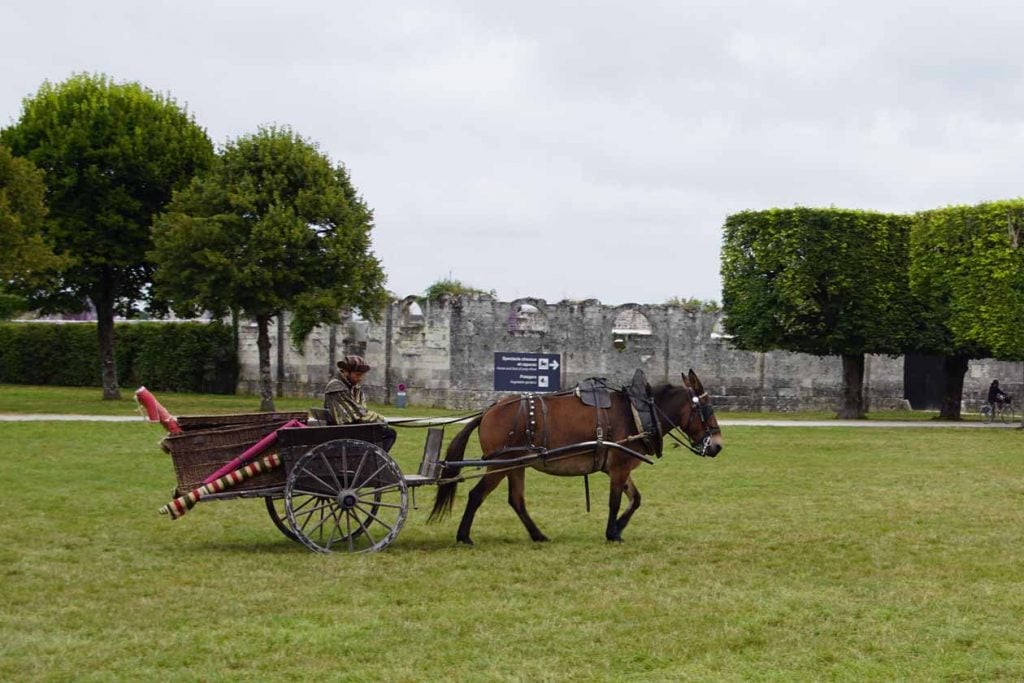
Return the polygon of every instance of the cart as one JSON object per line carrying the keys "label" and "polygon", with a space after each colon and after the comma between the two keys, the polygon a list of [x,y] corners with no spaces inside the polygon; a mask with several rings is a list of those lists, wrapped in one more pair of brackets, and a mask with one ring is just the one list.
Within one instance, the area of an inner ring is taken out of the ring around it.
{"label": "cart", "polygon": [[[439,481],[441,466],[439,459],[444,427],[428,427],[422,463],[417,474],[404,475],[395,461],[381,446],[382,427],[371,423],[328,427],[308,418],[306,413],[263,413],[244,415],[179,417],[178,423],[184,432],[167,436],[160,444],[172,457],[178,482],[175,497],[203,488],[205,480],[269,434],[277,432],[275,448],[282,465],[241,481],[225,491],[204,494],[201,501],[243,498],[263,498],[271,521],[285,536],[316,552],[369,552],[383,550],[397,537],[406,519],[412,489]],[[292,419],[304,423],[295,427],[285,427]]]}

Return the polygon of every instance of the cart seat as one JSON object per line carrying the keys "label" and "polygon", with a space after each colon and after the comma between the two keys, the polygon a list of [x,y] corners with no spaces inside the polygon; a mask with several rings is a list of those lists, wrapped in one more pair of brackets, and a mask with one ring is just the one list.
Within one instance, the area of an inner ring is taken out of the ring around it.
{"label": "cart seat", "polygon": [[442,468],[439,460],[444,432],[443,427],[429,427],[427,432],[422,459],[417,473],[404,475],[406,485],[415,486],[436,482],[439,477]]}

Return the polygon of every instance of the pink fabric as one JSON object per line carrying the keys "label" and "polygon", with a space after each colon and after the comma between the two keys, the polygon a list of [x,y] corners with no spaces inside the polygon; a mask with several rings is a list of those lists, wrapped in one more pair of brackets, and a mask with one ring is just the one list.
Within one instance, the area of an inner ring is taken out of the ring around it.
{"label": "pink fabric", "polygon": [[220,468],[203,480],[203,484],[208,484],[233,471],[239,468],[251,460],[276,442],[277,438],[277,432],[281,429],[300,427],[306,427],[304,423],[294,419],[289,421],[273,432],[269,434],[235,458]]}
{"label": "pink fabric", "polygon": [[150,421],[159,421],[169,433],[174,434],[182,433],[182,431],[176,421],[170,414],[155,398],[144,386],[138,389],[135,393],[136,400],[145,410]]}

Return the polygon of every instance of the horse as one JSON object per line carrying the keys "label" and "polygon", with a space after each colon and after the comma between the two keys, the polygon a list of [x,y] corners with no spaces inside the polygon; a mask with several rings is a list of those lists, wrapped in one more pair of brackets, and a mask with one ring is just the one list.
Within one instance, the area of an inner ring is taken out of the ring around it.
{"label": "horse", "polygon": [[[601,470],[610,478],[609,509],[605,535],[608,541],[621,542],[623,531],[641,503],[641,496],[630,474],[642,461],[654,462],[644,454],[661,454],[662,434],[666,434],[699,455],[714,458],[722,449],[721,432],[706,390],[692,369],[682,376],[683,387],[665,384],[652,389],[646,383],[650,413],[655,421],[653,433],[641,433],[627,391],[612,391],[597,408],[584,404],[573,391],[541,397],[531,394],[508,398],[495,403],[469,422],[454,438],[446,451],[446,463],[461,462],[472,432],[477,430],[485,461],[493,460],[470,494],[456,535],[457,542],[473,546],[470,531],[478,508],[503,479],[508,479],[508,501],[534,542],[549,541],[527,513],[524,494],[526,466],[555,476],[584,476]],[[438,490],[428,521],[439,521],[451,512],[458,483],[458,466],[445,466]],[[623,493],[628,497],[629,507],[619,516]],[[671,432],[678,428],[690,442],[683,442]],[[520,456],[510,461],[503,458],[511,454]]]}

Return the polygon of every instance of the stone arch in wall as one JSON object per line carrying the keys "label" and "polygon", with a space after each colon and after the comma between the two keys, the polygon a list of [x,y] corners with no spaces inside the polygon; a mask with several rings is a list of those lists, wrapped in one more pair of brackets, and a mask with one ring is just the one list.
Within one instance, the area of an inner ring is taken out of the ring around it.
{"label": "stone arch in wall", "polygon": [[642,353],[641,359],[645,362],[652,354],[655,341],[655,331],[649,317],[639,304],[626,304],[613,310],[612,314],[611,337],[612,346],[618,351],[630,350],[634,352]]}
{"label": "stone arch in wall", "polygon": [[404,328],[421,327],[425,324],[425,318],[423,310],[415,296],[410,296],[403,300],[400,311],[399,321],[399,325]]}
{"label": "stone arch in wall", "polygon": [[616,309],[612,327],[612,334],[618,336],[641,337],[647,337],[652,335],[654,331],[652,324],[639,305],[629,304]]}
{"label": "stone arch in wall", "polygon": [[536,299],[519,299],[511,303],[507,323],[507,331],[513,335],[542,335],[548,333],[548,323],[544,301]]}

